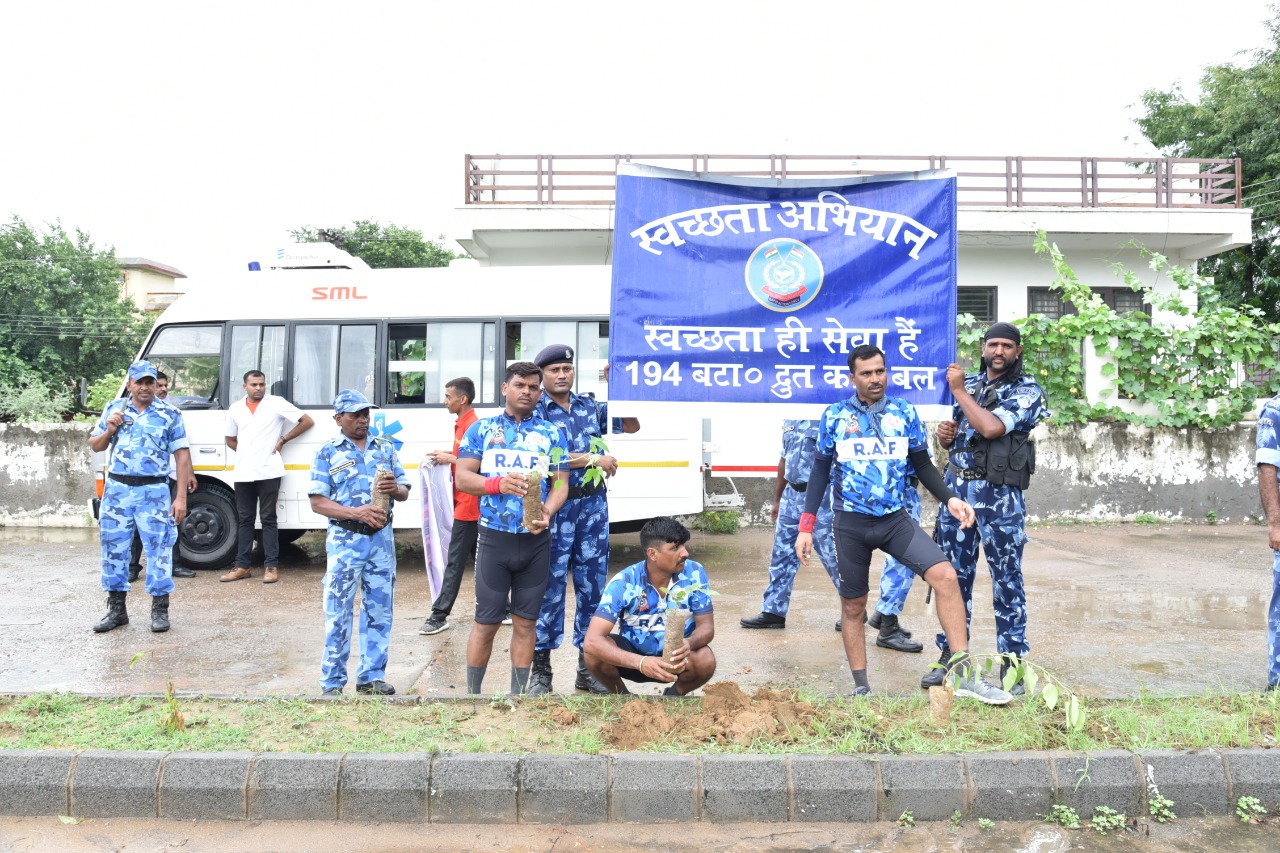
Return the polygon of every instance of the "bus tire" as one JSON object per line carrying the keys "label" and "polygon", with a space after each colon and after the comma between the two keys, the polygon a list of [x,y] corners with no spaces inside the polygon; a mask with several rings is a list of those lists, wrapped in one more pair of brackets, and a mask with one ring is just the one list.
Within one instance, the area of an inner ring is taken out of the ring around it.
{"label": "bus tire", "polygon": [[196,570],[218,570],[233,563],[237,545],[237,517],[233,492],[220,483],[205,480],[197,491],[189,495],[187,516],[180,528],[180,557],[183,564]]}

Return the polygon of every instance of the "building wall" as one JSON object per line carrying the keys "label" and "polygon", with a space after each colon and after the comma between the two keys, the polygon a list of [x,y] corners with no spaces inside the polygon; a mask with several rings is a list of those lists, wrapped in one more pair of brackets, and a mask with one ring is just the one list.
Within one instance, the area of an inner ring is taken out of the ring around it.
{"label": "building wall", "polygon": [[[1029,518],[1036,520],[1073,519],[1118,520],[1149,512],[1167,519],[1203,522],[1211,511],[1221,521],[1244,521],[1260,513],[1253,454],[1255,424],[1251,422],[1210,431],[1099,423],[1058,428],[1043,426],[1037,430],[1038,470],[1026,495]],[[88,424],[0,425],[0,526],[93,526],[86,504],[95,492],[87,440]],[[767,525],[774,488],[773,478],[738,478],[731,484],[726,478],[712,477],[708,486],[713,494],[737,490],[747,498],[743,516],[746,523]],[[416,467],[418,460],[405,459],[406,467]]]}

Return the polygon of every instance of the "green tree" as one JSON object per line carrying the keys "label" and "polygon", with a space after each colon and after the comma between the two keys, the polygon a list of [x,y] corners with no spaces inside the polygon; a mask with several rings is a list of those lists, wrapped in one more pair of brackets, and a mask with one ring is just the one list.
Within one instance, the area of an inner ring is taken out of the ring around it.
{"label": "green tree", "polygon": [[1271,6],[1274,18],[1267,23],[1271,44],[1252,53],[1253,64],[1244,67],[1228,64],[1207,67],[1200,81],[1201,93],[1199,103],[1190,102],[1177,85],[1168,91],[1148,90],[1141,98],[1146,114],[1136,121],[1143,134],[1167,156],[1202,158],[1241,158],[1244,204],[1255,209],[1252,244],[1202,261],[1199,272],[1212,276],[1224,298],[1261,309],[1270,321],[1280,320],[1280,120],[1280,6]]}
{"label": "green tree", "polygon": [[51,223],[43,234],[17,216],[10,223],[0,225],[0,383],[12,386],[28,386],[34,379],[51,389],[71,388],[81,376],[92,381],[127,365],[136,352],[149,323],[132,302],[121,298],[120,273],[113,248],[97,248],[87,234],[77,229],[73,237],[58,223]]}
{"label": "green tree", "polygon": [[391,224],[384,226],[373,220],[360,220],[349,227],[325,228],[305,227],[293,230],[291,234],[297,242],[329,242],[338,248],[364,260],[371,268],[406,268],[445,267],[452,259],[468,257],[464,254],[452,252],[443,245],[444,236],[440,235],[436,241],[424,239],[420,231]]}

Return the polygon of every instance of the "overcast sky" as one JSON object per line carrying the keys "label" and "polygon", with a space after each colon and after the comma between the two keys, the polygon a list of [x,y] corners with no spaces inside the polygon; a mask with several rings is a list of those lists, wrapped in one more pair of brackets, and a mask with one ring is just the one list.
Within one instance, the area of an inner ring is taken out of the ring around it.
{"label": "overcast sky", "polygon": [[376,2],[42,2],[6,5],[0,16],[0,119],[0,214],[84,229],[123,256],[142,256],[181,268],[196,282],[211,282],[285,240],[292,226],[344,224],[365,217],[455,237],[454,210],[462,204],[463,155],[501,153],[783,153],[1119,156],[1153,154],[1133,123],[1142,91],[1179,83],[1193,95],[1204,66],[1234,61],[1266,43],[1267,0],[1224,0],[1203,4],[1124,0],[1105,6],[1060,2],[718,2]]}

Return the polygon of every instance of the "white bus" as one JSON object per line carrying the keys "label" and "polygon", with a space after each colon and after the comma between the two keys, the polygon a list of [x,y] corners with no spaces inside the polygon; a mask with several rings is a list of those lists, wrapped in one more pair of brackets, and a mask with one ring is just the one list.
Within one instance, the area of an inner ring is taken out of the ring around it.
{"label": "white bus", "polygon": [[[568,343],[577,349],[577,390],[606,400],[610,289],[608,267],[484,267],[465,261],[440,269],[383,270],[325,268],[333,259],[312,262],[281,250],[282,269],[245,272],[234,279],[193,287],[159,317],[141,353],[170,377],[169,401],[183,409],[199,489],[191,496],[181,538],[182,560],[195,568],[220,568],[230,563],[235,551],[236,525],[232,481],[236,455],[225,446],[225,410],[244,395],[241,378],[249,369],[265,372],[269,390],[312,414],[317,426],[285,448],[286,471],[277,508],[282,542],[324,527],[328,520],[311,512],[307,492],[309,465],[320,445],[338,432],[329,406],[341,388],[358,389],[376,404],[371,431],[396,442],[402,464],[415,484],[409,503],[397,506],[393,526],[415,530],[422,523],[417,468],[426,451],[451,448],[453,419],[443,405],[444,384],[463,375],[475,381],[477,414],[483,417],[501,410],[500,387],[506,364],[532,358],[545,344]],[[657,515],[699,513],[704,507],[704,419],[694,406],[664,407],[656,418],[639,403],[610,409],[610,417],[637,416],[643,426],[637,434],[606,436],[622,470],[610,482],[610,517],[615,529],[625,529]]]}

